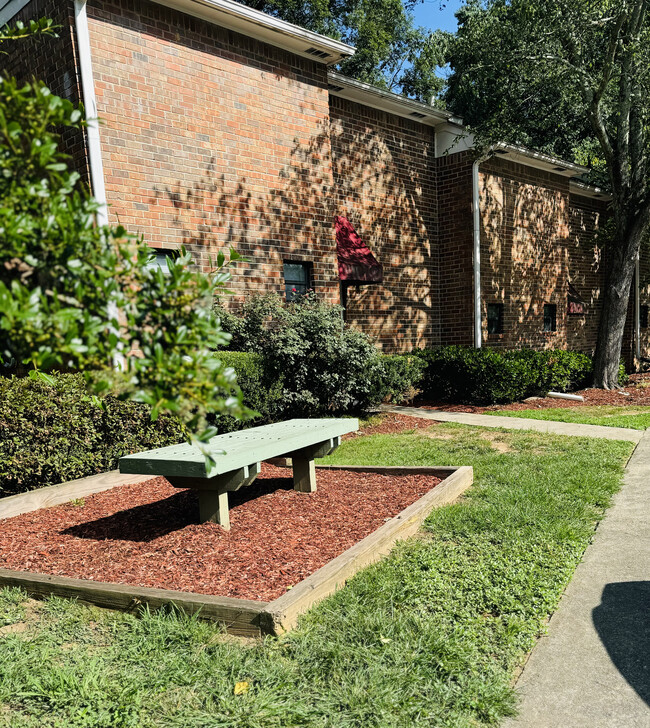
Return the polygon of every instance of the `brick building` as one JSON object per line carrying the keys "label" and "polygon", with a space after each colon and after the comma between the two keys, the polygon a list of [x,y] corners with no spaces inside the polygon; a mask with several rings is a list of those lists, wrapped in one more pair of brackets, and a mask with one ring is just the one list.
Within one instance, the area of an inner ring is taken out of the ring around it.
{"label": "brick building", "polygon": [[[71,133],[63,141],[98,199],[107,203],[107,220],[122,223],[162,254],[186,246],[202,267],[222,248],[232,245],[250,261],[237,266],[231,286],[238,300],[251,293],[310,287],[328,301],[345,303],[347,321],[371,334],[386,352],[447,343],[504,347],[565,347],[590,352],[594,348],[606,269],[596,234],[607,212],[607,195],[579,182],[583,168],[527,150],[501,145],[479,160],[469,134],[451,114],[341,76],[328,68],[355,52],[353,48],[227,0],[0,0],[0,24],[48,16],[59,26],[58,37],[18,45],[0,61],[3,73],[43,79],[54,92],[85,105],[90,122],[85,135]],[[334,216],[347,217],[383,269],[381,283],[339,278]],[[650,284],[644,283],[628,327],[625,356],[650,347],[647,325]]]}

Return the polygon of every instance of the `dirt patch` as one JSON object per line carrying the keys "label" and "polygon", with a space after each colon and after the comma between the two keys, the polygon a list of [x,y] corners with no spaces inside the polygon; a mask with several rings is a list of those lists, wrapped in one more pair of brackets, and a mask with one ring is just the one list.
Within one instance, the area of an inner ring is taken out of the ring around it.
{"label": "dirt patch", "polygon": [[455,436],[449,433],[438,432],[434,431],[422,433],[427,437],[431,439],[442,440],[453,440]]}
{"label": "dirt patch", "polygon": [[0,638],[7,636],[11,634],[19,634],[25,632],[28,628],[28,624],[23,621],[0,627]]}
{"label": "dirt patch", "polygon": [[514,451],[510,444],[504,440],[503,435],[500,433],[486,432],[484,431],[479,433],[480,438],[489,442],[491,447],[495,450],[501,453],[509,453]]}
{"label": "dirt patch", "polygon": [[230,495],[230,533],[213,523],[198,524],[198,499],[195,491],[174,489],[164,478],[155,478],[140,484],[123,486],[86,497],[84,506],[63,505],[28,513],[0,522],[0,561],[5,568],[102,581],[267,601],[272,600],[385,523],[441,482],[438,478],[424,474],[390,475],[333,470],[317,472],[318,492],[307,494],[293,491],[291,471],[264,463],[260,477],[254,484]]}

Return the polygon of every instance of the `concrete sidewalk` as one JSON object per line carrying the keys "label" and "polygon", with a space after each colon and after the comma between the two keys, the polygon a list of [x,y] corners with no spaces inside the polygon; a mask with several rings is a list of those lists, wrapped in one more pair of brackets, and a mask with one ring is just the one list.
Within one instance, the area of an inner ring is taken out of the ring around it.
{"label": "concrete sidewalk", "polygon": [[516,685],[520,700],[518,719],[507,721],[502,728],[649,728],[650,720],[650,432],[642,438],[628,464],[623,485],[597,531],[549,624],[548,634],[540,639]]}
{"label": "concrete sidewalk", "polygon": [[624,440],[636,443],[640,441],[645,432],[633,429],[529,419],[523,418],[453,412],[402,406],[382,405],[379,410],[386,412],[391,412],[413,416],[440,422],[456,422],[461,424],[488,427],[545,432],[569,436],[594,437],[615,440]]}

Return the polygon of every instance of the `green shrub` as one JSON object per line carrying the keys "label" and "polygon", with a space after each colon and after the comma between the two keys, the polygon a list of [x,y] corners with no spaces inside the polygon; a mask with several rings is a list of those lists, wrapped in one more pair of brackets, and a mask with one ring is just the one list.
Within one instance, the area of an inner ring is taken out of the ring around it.
{"label": "green shrub", "polygon": [[400,403],[411,401],[419,392],[418,386],[424,375],[426,363],[421,357],[409,355],[381,355],[380,360],[380,365],[376,370],[374,383],[373,398],[377,403],[386,402]]}
{"label": "green shrub", "polygon": [[513,402],[529,396],[544,394],[549,391],[566,391],[587,386],[592,379],[593,367],[591,358],[583,354],[558,350],[538,352],[529,349],[502,351],[487,348],[477,349],[461,346],[449,346],[432,349],[423,349],[412,353],[424,359],[427,365],[420,387],[425,398],[435,400],[444,400],[483,405]]}
{"label": "green shrub", "polygon": [[283,389],[283,381],[281,376],[275,376],[266,369],[263,355],[250,352],[230,351],[219,351],[217,356],[225,366],[233,368],[236,374],[238,384],[241,390],[245,406],[255,411],[258,415],[243,421],[227,415],[214,417],[212,422],[221,433],[264,424],[272,422],[281,408]]}
{"label": "green shrub", "polygon": [[619,385],[623,386],[629,383],[630,378],[626,370],[625,364],[622,359],[619,365]]}
{"label": "green shrub", "polygon": [[255,296],[245,304],[240,314],[234,314],[220,309],[218,313],[223,329],[233,335],[229,349],[260,353],[263,357],[265,369],[271,381],[282,381],[282,395],[278,402],[277,418],[312,417],[362,412],[377,403],[381,388],[381,362],[379,353],[366,335],[345,325],[342,320],[341,308],[321,302],[312,295],[307,295],[292,303],[285,303],[278,295]]}
{"label": "green shrub", "polygon": [[127,453],[178,443],[187,438],[182,426],[174,417],[161,415],[156,421],[151,421],[149,407],[130,401],[120,401],[112,396],[104,397],[102,408],[89,396],[83,375],[53,374],[54,385],[30,378],[0,377],[0,496],[10,495],[114,469],[120,456]]}
{"label": "green shrub", "polygon": [[589,385],[593,378],[593,361],[588,355],[577,352],[561,350],[553,350],[537,353],[541,363],[541,369],[537,388],[544,393],[551,391],[565,392],[583,388]]}

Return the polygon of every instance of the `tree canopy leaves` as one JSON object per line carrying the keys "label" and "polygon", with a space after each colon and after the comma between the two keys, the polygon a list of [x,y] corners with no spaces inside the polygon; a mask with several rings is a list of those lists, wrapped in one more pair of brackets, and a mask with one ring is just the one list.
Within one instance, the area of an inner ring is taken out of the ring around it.
{"label": "tree canopy leaves", "polygon": [[429,103],[432,97],[442,89],[444,81],[437,72],[438,66],[444,63],[444,55],[449,34],[415,26],[411,10],[415,3],[411,0],[405,3],[399,0],[260,0],[244,0],[244,4],[305,28],[339,39],[356,47],[356,54],[342,63],[339,70],[346,75]]}
{"label": "tree canopy leaves", "polygon": [[459,16],[461,26],[448,54],[453,68],[446,97],[452,109],[467,119],[485,139],[515,141],[593,165],[595,181],[604,181],[612,194],[613,238],[608,250],[609,281],[605,292],[596,357],[596,383],[608,387],[615,386],[635,261],[642,241],[647,239],[650,226],[650,25],[648,0],[599,0],[587,3],[582,0],[489,0],[484,4],[470,0]]}

